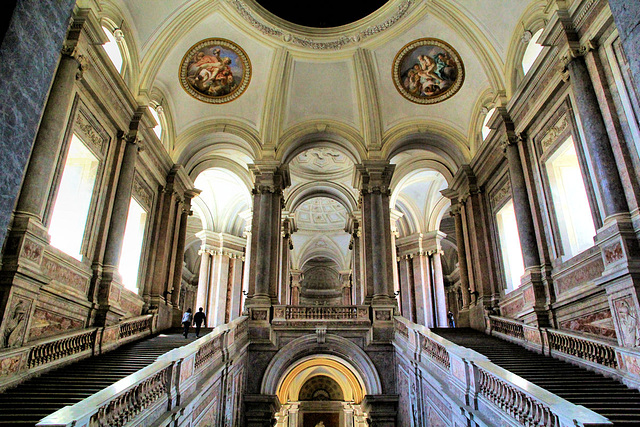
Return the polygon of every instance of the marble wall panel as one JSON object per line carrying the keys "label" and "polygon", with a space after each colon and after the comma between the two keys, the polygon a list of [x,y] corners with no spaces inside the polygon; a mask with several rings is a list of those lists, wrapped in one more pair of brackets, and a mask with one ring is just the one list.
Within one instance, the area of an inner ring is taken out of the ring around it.
{"label": "marble wall panel", "polygon": [[68,317],[45,309],[40,307],[36,307],[30,324],[29,341],[33,341],[55,335],[64,333],[83,328],[84,326],[84,321]]}
{"label": "marble wall panel", "polygon": [[3,172],[0,177],[0,244],[4,242],[8,225],[22,181],[47,95],[56,70],[75,0],[42,1],[38,0],[18,0],[10,23],[0,49],[0,168]]}
{"label": "marble wall panel", "polygon": [[564,293],[580,286],[589,281],[593,280],[598,277],[600,277],[604,269],[604,263],[601,257],[596,257],[591,261],[582,266],[563,275],[555,279],[556,296],[560,297]]}
{"label": "marble wall panel", "polygon": [[637,54],[640,52],[640,2],[625,0],[609,0],[609,4],[616,24],[619,30],[621,40],[628,59],[630,67],[637,89],[640,89],[640,55]]}
{"label": "marble wall panel", "polygon": [[610,309],[606,309],[596,312],[579,315],[580,316],[570,319],[560,321],[560,329],[565,329],[580,332],[585,332],[609,338],[616,339],[616,333]]}

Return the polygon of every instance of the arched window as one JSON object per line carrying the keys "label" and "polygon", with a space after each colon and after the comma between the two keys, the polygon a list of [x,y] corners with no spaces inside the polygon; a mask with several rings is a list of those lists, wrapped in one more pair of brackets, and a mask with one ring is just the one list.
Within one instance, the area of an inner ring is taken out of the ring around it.
{"label": "arched window", "polygon": [[509,200],[496,214],[502,259],[506,283],[507,287],[506,291],[509,292],[519,287],[521,283],[520,279],[524,272],[524,266],[513,201]]}
{"label": "arched window", "polygon": [[[536,33],[531,36],[527,43],[527,46],[524,53],[522,61],[522,66],[525,76],[531,68],[537,58],[540,54],[543,48],[543,46],[537,42],[544,29],[539,29]],[[527,39],[523,37],[523,41]],[[530,34],[530,32],[527,33]]]}
{"label": "arched window", "polygon": [[151,106],[148,106],[149,110],[151,114],[154,118],[157,124],[156,125],[153,129],[155,133],[161,141],[162,137],[163,130],[160,118],[160,115],[158,110],[160,107],[155,108]]}
{"label": "arched window", "polygon": [[122,72],[123,62],[123,56],[119,46],[116,38],[110,30],[103,26],[103,29],[108,39],[110,41],[102,45],[117,70],[120,74]]}
{"label": "arched window", "polygon": [[489,128],[488,123],[495,110],[495,106],[494,108],[490,109],[485,116],[483,123],[481,133],[482,131],[482,139],[484,142],[491,131],[493,129]]}

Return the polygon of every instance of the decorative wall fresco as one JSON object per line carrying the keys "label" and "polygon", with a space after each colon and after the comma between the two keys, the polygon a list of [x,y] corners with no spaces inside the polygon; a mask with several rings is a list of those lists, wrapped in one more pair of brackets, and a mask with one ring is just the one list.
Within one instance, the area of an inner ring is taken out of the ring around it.
{"label": "decorative wall fresco", "polygon": [[248,57],[242,48],[231,41],[224,39],[211,38],[202,41],[191,47],[182,60],[179,73],[181,85],[192,97],[204,102],[218,104],[229,102],[241,95],[248,86],[251,76],[251,65]]}
{"label": "decorative wall fresco", "polygon": [[432,38],[424,38],[413,41],[402,48],[395,57],[392,67],[392,77],[397,90],[407,99],[413,102],[421,104],[433,104],[441,102],[453,96],[462,86],[465,76],[464,66],[460,57],[453,47],[443,41]]}

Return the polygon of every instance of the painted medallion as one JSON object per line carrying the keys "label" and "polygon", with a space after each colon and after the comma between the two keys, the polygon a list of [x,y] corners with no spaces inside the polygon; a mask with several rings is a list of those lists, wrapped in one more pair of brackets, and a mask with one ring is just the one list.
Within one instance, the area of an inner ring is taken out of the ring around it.
{"label": "painted medallion", "polygon": [[404,97],[413,102],[421,104],[434,104],[446,100],[452,96],[459,90],[463,83],[465,75],[463,63],[457,52],[448,44],[440,40],[432,38],[423,38],[412,42],[403,47],[395,57],[392,68],[393,81],[397,89]]}
{"label": "painted medallion", "polygon": [[233,100],[242,94],[248,85],[251,77],[251,65],[248,57],[242,48],[227,39],[210,38],[202,41],[191,47],[182,60],[180,68],[180,81],[183,88],[193,97],[207,103],[219,104],[228,102]]}

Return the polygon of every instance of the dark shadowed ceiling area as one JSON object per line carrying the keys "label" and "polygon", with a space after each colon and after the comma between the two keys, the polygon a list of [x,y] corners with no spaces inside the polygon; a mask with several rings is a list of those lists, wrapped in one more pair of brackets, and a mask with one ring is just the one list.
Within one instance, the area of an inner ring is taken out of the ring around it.
{"label": "dark shadowed ceiling area", "polygon": [[323,28],[337,27],[351,23],[361,19],[372,13],[385,4],[386,0],[347,1],[335,0],[311,1],[296,2],[276,0],[255,0],[259,4],[273,14],[287,21],[308,27]]}

